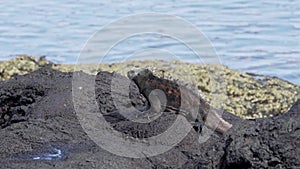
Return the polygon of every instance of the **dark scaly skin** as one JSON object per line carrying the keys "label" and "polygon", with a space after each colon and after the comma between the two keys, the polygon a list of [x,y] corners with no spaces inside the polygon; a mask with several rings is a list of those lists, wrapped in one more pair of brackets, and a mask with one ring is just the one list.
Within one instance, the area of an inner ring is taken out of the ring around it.
{"label": "dark scaly skin", "polygon": [[188,119],[196,119],[204,121],[206,126],[212,129],[214,129],[218,132],[223,134],[232,127],[232,125],[220,117],[219,113],[222,111],[212,107],[198,94],[188,89],[184,86],[181,86],[172,81],[165,79],[159,78],[153,75],[151,71],[147,69],[144,69],[139,71],[135,71],[133,70],[128,72],[128,77],[135,82],[138,87],[140,91],[148,101],[148,103],[154,104],[157,103],[160,105],[150,105],[156,107],[161,107],[161,105],[156,101],[149,100],[149,96],[152,91],[156,89],[162,90],[165,94],[167,98],[167,102],[165,106],[167,110],[172,110],[179,114],[183,115]]}

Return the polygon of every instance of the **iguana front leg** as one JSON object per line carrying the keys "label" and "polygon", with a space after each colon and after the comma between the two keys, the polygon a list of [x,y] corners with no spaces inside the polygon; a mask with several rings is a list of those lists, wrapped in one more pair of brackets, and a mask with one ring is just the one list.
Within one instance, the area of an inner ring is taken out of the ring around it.
{"label": "iguana front leg", "polygon": [[[144,96],[149,102],[151,105],[151,99],[149,99],[150,93],[154,90],[158,89],[164,92],[167,98],[168,103],[165,104],[167,108],[174,110],[178,113],[182,113],[184,116],[190,120],[190,116],[197,118],[200,114],[202,120],[204,121],[206,126],[219,132],[223,134],[233,126],[224,120],[218,113],[218,109],[212,107],[200,96],[192,91],[169,80],[159,78],[153,75],[151,71],[147,69],[139,69],[137,70],[133,70],[128,72],[128,77],[134,81],[137,85]],[[159,103],[155,103],[153,107],[161,105]],[[198,107],[203,110],[199,112]]]}

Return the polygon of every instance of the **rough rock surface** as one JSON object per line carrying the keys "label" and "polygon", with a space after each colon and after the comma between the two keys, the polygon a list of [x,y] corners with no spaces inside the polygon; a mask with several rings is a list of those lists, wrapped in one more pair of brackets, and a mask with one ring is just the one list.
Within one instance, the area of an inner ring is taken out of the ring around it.
{"label": "rough rock surface", "polygon": [[[45,67],[23,76],[18,76],[8,81],[0,82],[1,106],[8,105],[7,110],[0,113],[6,113],[10,110],[23,110],[25,114],[14,111],[12,119],[0,131],[0,168],[300,168],[300,148],[300,100],[287,113],[270,118],[251,120],[243,120],[227,112],[223,113],[223,118],[234,125],[224,136],[213,134],[205,143],[199,144],[197,130],[192,129],[182,142],[169,151],[154,157],[135,159],[117,156],[97,146],[87,135],[82,128],[75,113],[72,101],[72,73],[64,73]],[[160,133],[168,128],[174,119],[174,114],[165,113],[154,123],[144,124],[134,123],[123,118],[118,112],[111,99],[110,92],[110,86],[112,74],[107,72],[100,72],[96,78],[91,75],[85,75],[84,83],[86,79],[95,78],[95,92],[99,109],[105,116],[108,122],[117,130],[123,132],[125,136],[137,138],[148,137]],[[147,104],[135,85],[131,85],[130,96],[133,105],[139,108]],[[56,153],[58,154],[50,159],[44,159],[44,155]],[[123,76],[116,76],[125,80]],[[60,150],[59,154],[56,150]]]}
{"label": "rough rock surface", "polygon": [[164,74],[164,77],[168,77],[195,85],[198,89],[214,107],[223,109],[227,111],[235,114],[243,118],[258,118],[274,116],[286,112],[300,97],[300,87],[278,78],[248,73],[232,70],[225,66],[221,65],[212,65],[194,64],[181,61],[148,60],[144,61],[130,61],[118,63],[104,64],[72,64],[68,65],[64,64],[54,64],[45,59],[45,57],[37,58],[33,56],[21,55],[9,61],[0,62],[0,80],[6,80],[11,78],[15,75],[22,75],[33,71],[45,66],[50,66],[55,69],[65,72],[73,72],[75,67],[84,67],[85,71],[92,74],[96,74],[100,69],[111,72],[114,71],[124,75],[134,67],[142,67],[140,68],[150,67],[154,69],[157,76]]}

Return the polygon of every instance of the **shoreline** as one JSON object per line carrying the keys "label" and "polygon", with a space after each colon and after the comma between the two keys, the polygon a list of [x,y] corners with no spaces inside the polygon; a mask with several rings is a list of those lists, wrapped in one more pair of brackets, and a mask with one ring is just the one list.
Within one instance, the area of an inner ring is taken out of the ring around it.
{"label": "shoreline", "polygon": [[23,75],[45,66],[49,66],[54,69],[64,72],[73,72],[75,68],[78,70],[87,70],[84,72],[95,75],[100,70],[119,73],[124,76],[132,67],[151,67],[155,69],[158,76],[161,76],[162,70],[166,73],[162,74],[175,80],[183,81],[187,83],[195,86],[214,107],[220,108],[246,119],[270,117],[278,115],[287,112],[292,105],[300,98],[300,86],[276,77],[241,72],[229,69],[228,67],[221,65],[205,65],[195,64],[178,61],[168,61],[152,60],[123,62],[119,62],[107,64],[99,64],[99,68],[97,64],[79,64],[75,66],[74,64],[56,64],[49,61],[43,57],[39,58],[27,55],[20,55],[8,61],[4,61],[0,62],[0,80],[7,80],[16,75]]}

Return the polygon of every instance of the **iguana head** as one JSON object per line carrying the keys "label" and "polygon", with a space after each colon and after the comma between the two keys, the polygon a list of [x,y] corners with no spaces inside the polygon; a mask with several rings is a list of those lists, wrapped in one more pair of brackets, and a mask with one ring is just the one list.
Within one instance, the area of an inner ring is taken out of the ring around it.
{"label": "iguana head", "polygon": [[145,80],[146,81],[150,78],[154,76],[152,72],[148,69],[142,68],[135,68],[127,72],[127,77],[132,80],[140,87],[145,84]]}
{"label": "iguana head", "polygon": [[138,76],[147,77],[151,76],[152,75],[154,74],[148,69],[142,68],[133,68],[132,70],[128,71],[127,76],[128,78],[132,79]]}

